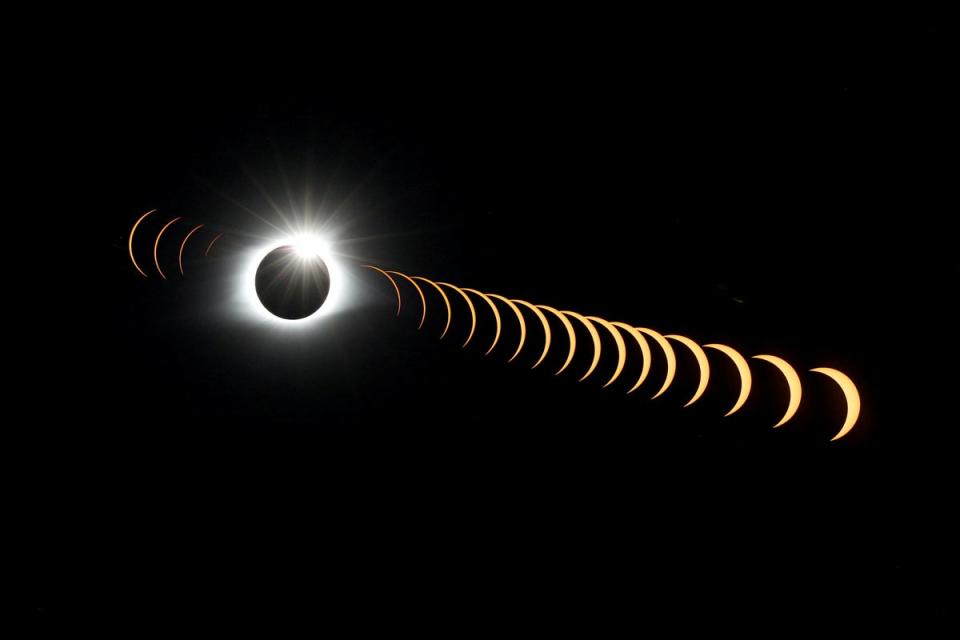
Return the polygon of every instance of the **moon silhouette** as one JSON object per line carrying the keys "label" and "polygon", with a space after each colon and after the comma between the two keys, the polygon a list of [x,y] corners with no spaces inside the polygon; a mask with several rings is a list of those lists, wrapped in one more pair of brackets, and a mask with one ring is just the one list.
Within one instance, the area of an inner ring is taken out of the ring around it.
{"label": "moon silhouette", "polygon": [[702,348],[695,342],[691,339],[681,335],[671,334],[664,337],[679,342],[689,348],[694,355],[699,367],[700,373],[699,384],[693,396],[683,407],[688,407],[699,399],[706,389],[709,381],[710,373],[709,362]]}
{"label": "moon silhouette", "polygon": [[526,323],[518,307],[510,300],[500,295],[491,293],[487,294],[492,298],[499,300],[508,305],[515,314],[518,320],[520,329],[520,337],[518,346],[513,355],[509,358],[508,362],[512,362],[520,352],[526,339]]}
{"label": "moon silhouette", "polygon": [[662,386],[658,392],[652,396],[653,400],[665,392],[673,382],[676,371],[676,359],[674,351],[672,347],[663,335],[651,329],[640,327],[633,327],[638,331],[647,335],[654,339],[663,351],[666,359],[666,375]]}
{"label": "moon silhouette", "polygon": [[545,338],[543,349],[539,358],[530,369],[536,368],[545,358],[549,350],[551,342],[551,332],[549,324],[546,317],[538,307],[526,301],[514,298],[513,302],[524,306],[532,311],[538,318],[543,326]]}
{"label": "moon silhouette", "polygon": [[154,243],[153,254],[155,265],[159,273],[163,279],[167,279],[160,266],[158,259],[158,247],[161,237],[170,226],[182,218],[182,216],[178,216],[170,221],[162,227],[157,236]]}
{"label": "moon silhouette", "polygon": [[402,277],[412,284],[418,293],[422,304],[422,313],[420,322],[418,326],[418,330],[422,328],[425,321],[427,310],[427,305],[425,296],[422,290],[415,280],[409,276],[403,273],[395,271],[391,271],[388,273]]}
{"label": "moon silhouette", "polygon": [[402,305],[402,300],[401,293],[397,284],[393,277],[386,271],[372,265],[363,265],[367,268],[377,271],[386,277],[391,283],[395,291],[397,298],[397,311],[396,315],[399,316]]}
{"label": "moon silhouette", "polygon": [[179,249],[178,260],[179,269],[182,276],[185,275],[184,273],[182,257],[185,246],[190,237],[198,230],[205,225],[201,224],[195,227],[188,232],[184,238]]}
{"label": "moon silhouette", "polygon": [[586,373],[577,382],[582,382],[593,373],[599,361],[601,350],[601,345],[598,333],[594,324],[585,317],[578,313],[570,311],[562,311],[562,313],[570,316],[581,322],[586,328],[590,334],[594,348],[593,358],[590,366]]}
{"label": "moon silhouette", "polygon": [[757,355],[752,358],[765,361],[775,366],[783,375],[787,381],[789,393],[789,399],[786,412],[780,421],[774,425],[774,428],[780,427],[787,422],[794,416],[798,409],[801,401],[802,393],[802,388],[799,376],[791,365],[781,358],[770,355]]}
{"label": "moon silhouette", "polygon": [[437,284],[441,286],[445,286],[457,292],[465,301],[469,310],[471,318],[471,326],[467,338],[461,347],[465,348],[472,338],[474,334],[476,326],[476,311],[472,301],[461,288],[446,282],[438,282]]}
{"label": "moon silhouette", "polygon": [[601,324],[611,334],[615,341],[618,351],[618,361],[616,369],[612,376],[603,386],[605,388],[612,384],[621,374],[625,365],[626,357],[626,350],[624,341],[619,331],[609,322],[604,319],[594,316],[588,316],[587,319],[593,322]]}
{"label": "moon silhouette", "polygon": [[490,307],[494,316],[496,325],[495,334],[492,344],[484,354],[485,355],[489,355],[497,344],[501,333],[501,318],[498,310],[496,306],[487,294],[477,290],[469,288],[463,288],[463,291],[475,294],[482,298]]}
{"label": "moon silhouette", "polygon": [[330,290],[330,272],[327,265],[319,255],[304,255],[293,246],[285,244],[269,252],[261,261],[257,268],[254,282],[257,296],[264,307],[275,316],[288,320],[298,320],[310,316],[318,310],[326,300]]}
{"label": "moon silhouette", "polygon": [[725,418],[733,414],[741,408],[745,403],[751,390],[752,384],[752,376],[746,359],[738,352],[734,349],[726,345],[715,343],[703,345],[707,348],[713,349],[725,354],[731,359],[737,368],[740,380],[740,393],[734,405],[725,415]]}
{"label": "moon silhouette", "polygon": [[554,375],[558,375],[564,371],[569,365],[574,355],[576,348],[576,336],[572,325],[567,317],[560,311],[552,307],[544,305],[536,305],[541,309],[548,311],[557,317],[563,325],[567,332],[568,336],[568,352],[567,357],[564,363]]}
{"label": "moon silhouette", "polygon": [[644,382],[649,373],[652,358],[650,347],[644,335],[635,328],[623,322],[613,321],[612,325],[628,332],[635,340],[640,347],[643,360],[642,370],[637,381],[627,393],[632,393]]}
{"label": "moon silhouette", "polygon": [[447,316],[445,327],[440,337],[440,340],[444,338],[449,328],[452,317],[451,305],[445,291],[433,281],[423,277],[418,276],[414,276],[414,280],[420,280],[433,286],[438,292],[442,298],[445,304]]}
{"label": "moon silhouette", "polygon": [[838,440],[846,435],[852,430],[858,419],[861,407],[861,402],[859,393],[856,386],[850,378],[842,372],[835,369],[823,367],[811,369],[811,371],[825,375],[836,382],[844,394],[847,405],[847,414],[840,430],[830,441]]}
{"label": "moon silhouette", "polygon": [[136,261],[133,250],[133,241],[135,233],[138,227],[143,220],[156,211],[156,209],[148,211],[139,217],[134,224],[131,229],[128,240],[128,250],[132,263],[139,273],[145,277],[148,277],[146,273],[142,270]]}

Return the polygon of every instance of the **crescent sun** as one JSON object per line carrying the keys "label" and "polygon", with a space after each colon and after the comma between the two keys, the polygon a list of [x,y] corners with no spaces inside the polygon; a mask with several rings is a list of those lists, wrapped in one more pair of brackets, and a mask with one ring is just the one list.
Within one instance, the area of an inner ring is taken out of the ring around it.
{"label": "crescent sun", "polygon": [[182,216],[178,216],[167,223],[162,227],[157,236],[154,243],[153,255],[156,268],[163,279],[167,279],[160,266],[158,258],[158,250],[159,242],[163,234],[169,227],[182,218]]}
{"label": "crescent sun", "polygon": [[513,302],[524,306],[532,311],[538,318],[543,326],[545,338],[543,349],[539,358],[530,369],[536,368],[544,359],[549,351],[551,340],[551,332],[549,324],[546,317],[538,307],[524,300],[514,299]]}
{"label": "crescent sun", "polygon": [[446,282],[437,282],[441,286],[445,286],[457,292],[465,301],[469,310],[471,318],[471,325],[469,333],[465,341],[462,346],[465,348],[472,338],[474,334],[476,326],[476,311],[472,301],[461,288]]}
{"label": "crescent sun", "polygon": [[651,329],[640,327],[633,327],[638,331],[647,335],[654,339],[663,351],[666,359],[666,375],[662,386],[658,392],[652,396],[653,400],[665,392],[673,382],[676,371],[676,358],[675,353],[672,347],[663,335]]}
{"label": "crescent sun", "polygon": [[469,288],[463,288],[463,291],[475,294],[482,298],[487,303],[491,309],[496,323],[495,335],[492,344],[484,354],[485,355],[489,355],[497,344],[501,333],[501,318],[498,310],[496,306],[487,294],[477,290]]}
{"label": "crescent sun", "polygon": [[142,221],[147,217],[156,211],[156,209],[152,209],[139,217],[134,224],[131,229],[128,240],[128,249],[129,255],[134,266],[141,275],[148,277],[146,273],[139,266],[135,259],[133,249],[133,241],[135,232]]}
{"label": "crescent sun", "polygon": [[617,366],[612,376],[603,386],[605,388],[612,384],[621,374],[625,365],[626,357],[626,347],[622,336],[618,330],[611,323],[604,319],[594,316],[588,316],[587,319],[593,322],[601,324],[610,333],[614,339],[618,350],[618,359]]}
{"label": "crescent sun", "polygon": [[590,320],[578,313],[570,311],[563,311],[561,312],[576,319],[583,324],[590,334],[594,348],[593,358],[590,366],[586,373],[577,382],[582,382],[593,373],[599,361],[601,350],[601,345],[598,333],[595,326]]}
{"label": "crescent sun", "polygon": [[569,345],[567,357],[565,361],[558,371],[553,375],[558,375],[564,371],[569,365],[573,358],[576,348],[576,335],[569,319],[560,311],[552,307],[545,305],[536,305],[541,309],[548,311],[557,317],[563,325],[567,332]]}
{"label": "crescent sun", "polygon": [[403,273],[395,271],[391,271],[388,273],[402,277],[412,284],[418,293],[422,304],[422,313],[420,322],[418,326],[418,330],[422,328],[425,321],[427,310],[427,305],[425,296],[421,288],[413,278]]}
{"label": "crescent sun", "polygon": [[635,340],[640,347],[643,360],[642,370],[638,379],[634,385],[627,393],[631,393],[637,389],[645,380],[649,373],[652,358],[650,347],[644,335],[635,328],[623,322],[613,321],[612,325],[628,332]]}
{"label": "crescent sun", "polygon": [[397,298],[397,317],[400,314],[402,303],[401,293],[397,284],[393,277],[387,272],[373,265],[363,265],[367,268],[377,271],[386,277],[391,283],[395,291]]}
{"label": "crescent sun", "polygon": [[787,381],[789,394],[789,399],[786,412],[782,418],[773,428],[780,427],[791,419],[797,411],[801,402],[802,390],[800,379],[794,368],[786,361],[776,356],[768,355],[757,355],[752,358],[765,361],[775,366],[783,375]]}
{"label": "crescent sun", "polygon": [[190,230],[183,240],[180,247],[178,257],[178,263],[180,272],[183,277],[184,274],[183,263],[182,258],[184,249],[188,240],[195,232],[205,225],[201,224]]}
{"label": "crescent sun", "polygon": [[664,337],[679,342],[689,348],[696,358],[700,372],[699,384],[693,396],[683,407],[688,407],[699,399],[706,389],[709,381],[710,373],[709,362],[702,348],[690,338],[681,335],[671,334]]}
{"label": "crescent sun", "polygon": [[841,389],[845,397],[847,405],[847,414],[844,422],[840,430],[830,441],[833,441],[840,439],[851,431],[858,420],[861,408],[861,402],[859,392],[856,386],[850,378],[845,374],[838,370],[830,368],[815,368],[810,370],[827,376],[836,382]]}
{"label": "crescent sun", "polygon": [[500,295],[491,293],[490,292],[489,296],[505,303],[515,314],[518,320],[520,329],[520,336],[519,343],[516,350],[513,355],[509,358],[508,362],[512,362],[519,354],[522,348],[526,338],[526,323],[518,307],[510,300]]}
{"label": "crescent sun", "polygon": [[740,393],[734,405],[724,416],[727,417],[733,414],[743,406],[747,399],[751,390],[752,384],[752,376],[746,359],[738,352],[734,349],[726,345],[714,343],[716,344],[706,344],[704,346],[721,352],[728,356],[733,362],[737,368],[740,379]]}
{"label": "crescent sun", "polygon": [[413,279],[425,282],[433,286],[438,292],[442,298],[445,304],[447,316],[445,327],[439,339],[443,339],[447,333],[451,322],[452,316],[451,306],[448,298],[444,290],[435,282],[426,278],[419,276],[414,276]]}

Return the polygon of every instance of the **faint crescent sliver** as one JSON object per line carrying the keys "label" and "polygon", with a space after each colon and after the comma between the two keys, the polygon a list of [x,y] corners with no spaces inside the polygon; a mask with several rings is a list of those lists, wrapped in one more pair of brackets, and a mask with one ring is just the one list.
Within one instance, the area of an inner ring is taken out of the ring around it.
{"label": "faint crescent sliver", "polygon": [[591,365],[587,371],[577,382],[582,382],[593,373],[599,361],[601,349],[601,345],[598,333],[594,324],[585,317],[578,313],[570,311],[563,311],[561,312],[575,318],[583,324],[590,334],[593,343],[594,349],[593,359]]}
{"label": "faint crescent sliver", "polygon": [[508,360],[508,362],[512,362],[520,353],[526,338],[526,323],[518,307],[510,300],[498,294],[488,293],[490,297],[501,301],[510,307],[515,314],[518,320],[520,328],[520,337],[518,346],[515,352]]}
{"label": "faint crescent sliver", "polygon": [[422,308],[421,320],[418,326],[418,330],[423,327],[427,313],[426,298],[421,288],[413,278],[403,273],[395,271],[389,271],[388,273],[402,277],[412,284],[417,291],[421,300]]}
{"label": "faint crescent sliver", "polygon": [[786,380],[788,385],[789,395],[788,407],[783,417],[778,423],[774,425],[774,428],[780,427],[791,419],[795,414],[799,407],[802,395],[802,388],[800,379],[795,370],[788,362],[776,356],[768,355],[757,355],[752,358],[765,361],[773,365],[782,373]]}
{"label": "faint crescent sliver", "polygon": [[710,373],[709,362],[703,349],[695,342],[691,339],[682,335],[673,334],[664,336],[665,338],[677,341],[689,348],[694,355],[700,370],[700,377],[698,386],[693,396],[683,407],[688,407],[699,399],[706,389],[709,381]]}
{"label": "faint crescent sliver", "polygon": [[601,324],[613,337],[617,346],[618,352],[618,362],[616,370],[612,376],[603,386],[605,388],[612,384],[621,374],[625,365],[626,357],[626,347],[622,336],[618,330],[611,323],[604,319],[594,316],[588,316],[587,319],[593,322]]}
{"label": "faint crescent sliver", "polygon": [[157,255],[159,242],[165,231],[173,224],[182,218],[182,216],[178,216],[170,221],[161,228],[155,240],[153,254],[155,265],[159,273],[163,279],[167,279],[160,266]]}
{"label": "faint crescent sliver", "polygon": [[536,305],[541,309],[548,311],[555,315],[561,322],[564,326],[568,335],[569,344],[567,357],[564,363],[561,367],[554,375],[558,375],[566,369],[572,360],[576,349],[576,336],[572,325],[567,317],[563,313],[556,309],[546,305]]}
{"label": "faint crescent sliver", "polygon": [[847,405],[847,415],[843,424],[840,430],[830,441],[834,441],[844,436],[851,431],[858,420],[861,408],[861,401],[858,389],[851,379],[844,373],[835,369],[823,367],[811,369],[811,371],[825,375],[833,380],[839,385],[845,397]]}
{"label": "faint crescent sliver", "polygon": [[414,279],[423,281],[433,286],[441,296],[445,304],[447,315],[446,325],[440,337],[440,340],[444,338],[449,328],[451,322],[452,316],[451,306],[448,298],[444,290],[433,281],[420,276],[413,276]]}
{"label": "faint crescent sliver", "polygon": [[141,269],[135,259],[133,251],[133,240],[135,232],[142,221],[148,216],[156,211],[156,209],[152,209],[139,217],[132,227],[128,239],[128,250],[132,263],[139,273],[145,277],[148,277],[146,273]]}
{"label": "faint crescent sliver", "polygon": [[654,339],[663,351],[666,359],[666,373],[663,385],[657,393],[651,399],[657,398],[665,392],[673,382],[676,371],[676,357],[672,347],[663,335],[651,329],[640,327],[633,327],[638,331],[647,335]]}
{"label": "faint crescent sliver", "polygon": [[475,294],[482,298],[490,307],[494,316],[496,325],[495,334],[492,344],[484,354],[485,355],[489,355],[497,344],[501,333],[501,318],[498,310],[496,306],[487,294],[477,290],[469,288],[463,288],[463,291]]}
{"label": "faint crescent sliver", "polygon": [[716,343],[714,344],[706,344],[704,347],[713,349],[725,354],[732,360],[738,371],[741,383],[739,396],[733,407],[726,413],[724,417],[728,417],[740,409],[745,403],[748,397],[752,387],[752,377],[747,360],[736,350],[726,345]]}
{"label": "faint crescent sliver", "polygon": [[438,285],[450,288],[460,294],[463,298],[468,306],[471,317],[471,326],[470,331],[466,340],[461,347],[465,348],[472,338],[474,334],[476,326],[476,312],[472,301],[461,288],[449,283],[443,282],[437,282]]}
{"label": "faint crescent sliver", "polygon": [[652,357],[649,345],[643,334],[633,327],[623,322],[615,321],[610,323],[614,326],[627,331],[633,337],[640,347],[643,360],[642,371],[637,381],[634,385],[627,393],[632,393],[644,382],[649,373]]}
{"label": "faint crescent sliver", "polygon": [[546,317],[537,306],[524,300],[514,299],[513,302],[524,306],[532,311],[539,319],[544,329],[545,341],[543,349],[539,358],[530,369],[536,368],[544,359],[549,351],[551,340],[551,331]]}
{"label": "faint crescent sliver", "polygon": [[211,241],[205,251],[204,256],[208,256],[210,251],[219,238],[224,235],[224,231],[216,235]]}
{"label": "faint crescent sliver", "polygon": [[364,267],[377,271],[383,275],[390,281],[394,288],[397,298],[397,317],[400,314],[402,303],[401,293],[396,282],[389,273],[373,265],[364,265]]}
{"label": "faint crescent sliver", "polygon": [[180,271],[182,276],[185,275],[183,270],[182,257],[183,251],[188,240],[195,232],[205,225],[201,224],[190,230],[183,240],[180,247],[178,257],[178,263]]}

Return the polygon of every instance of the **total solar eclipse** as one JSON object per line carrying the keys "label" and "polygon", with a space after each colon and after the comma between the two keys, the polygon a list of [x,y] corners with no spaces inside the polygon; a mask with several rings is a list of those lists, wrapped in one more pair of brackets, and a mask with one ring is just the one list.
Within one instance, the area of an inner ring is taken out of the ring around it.
{"label": "total solar eclipse", "polygon": [[277,317],[290,320],[302,319],[314,314],[325,302],[329,294],[331,282],[329,268],[318,253],[307,247],[285,245],[272,250],[262,259],[257,268],[255,278],[255,286],[257,295],[264,308]]}

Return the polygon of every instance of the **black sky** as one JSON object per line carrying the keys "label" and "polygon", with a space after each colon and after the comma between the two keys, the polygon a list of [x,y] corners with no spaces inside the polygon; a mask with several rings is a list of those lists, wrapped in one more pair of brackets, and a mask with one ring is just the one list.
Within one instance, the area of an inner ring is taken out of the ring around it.
{"label": "black sky", "polygon": [[[56,312],[35,321],[47,339],[23,370],[13,454],[27,534],[16,552],[26,568],[21,590],[33,618],[45,623],[93,617],[193,616],[208,607],[229,618],[255,611],[325,618],[348,608],[394,619],[437,621],[446,610],[465,628],[516,612],[531,621],[629,619],[651,609],[730,617],[762,600],[784,616],[807,617],[828,607],[850,581],[871,580],[873,589],[847,609],[854,616],[945,615],[946,602],[921,586],[954,565],[944,511],[950,501],[948,366],[958,269],[951,219],[947,133],[953,110],[942,29],[904,24],[889,28],[848,27],[790,33],[598,30],[502,35],[480,29],[435,40],[356,38],[352,49],[316,50],[276,35],[258,46],[209,45],[188,53],[168,38],[159,51],[68,62],[55,94],[70,97],[39,113],[59,152],[43,173],[60,176],[73,206],[35,220],[64,220],[72,266],[33,294]],[[297,340],[233,322],[216,304],[231,281],[229,256],[272,210],[264,192],[283,207],[335,209],[356,257],[412,273],[740,347],[746,353],[779,353],[800,367],[837,366],[859,382],[864,402],[862,422],[846,440],[829,445],[843,404],[830,384],[805,377],[805,405],[795,424],[771,432],[785,398],[774,377],[759,374],[755,403],[738,418],[720,419],[731,398],[721,391],[682,411],[690,376],[657,402],[575,382],[437,341],[437,318],[419,333],[413,313],[392,318],[389,286],[364,275],[372,299]],[[124,251],[129,225],[151,207],[226,230],[222,259],[188,264],[194,279],[145,280],[134,272]],[[762,593],[799,580],[813,574],[815,587],[800,602],[769,602],[753,591],[732,602],[717,594],[744,580]]]}

